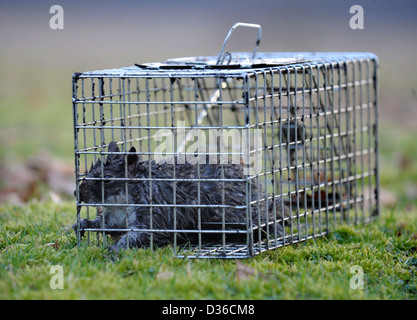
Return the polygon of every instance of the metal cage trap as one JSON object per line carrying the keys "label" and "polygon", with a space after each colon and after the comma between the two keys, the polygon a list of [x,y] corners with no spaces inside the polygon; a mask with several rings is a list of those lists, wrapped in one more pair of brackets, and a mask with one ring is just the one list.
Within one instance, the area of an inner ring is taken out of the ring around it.
{"label": "metal cage trap", "polygon": [[[378,58],[372,53],[257,53],[262,27],[253,24],[237,23],[231,29],[218,56],[171,59],[161,63],[138,64],[132,67],[79,73],[73,75],[73,107],[75,143],[77,222],[74,226],[80,243],[85,232],[88,241],[110,244],[117,250],[123,247],[156,247],[170,244],[175,256],[195,258],[247,258],[268,250],[324,235],[342,223],[353,224],[370,222],[379,214],[378,141],[377,127],[378,113],[377,76],[378,72]],[[232,32],[238,26],[257,28],[259,35],[252,53],[230,53],[223,51]]]}

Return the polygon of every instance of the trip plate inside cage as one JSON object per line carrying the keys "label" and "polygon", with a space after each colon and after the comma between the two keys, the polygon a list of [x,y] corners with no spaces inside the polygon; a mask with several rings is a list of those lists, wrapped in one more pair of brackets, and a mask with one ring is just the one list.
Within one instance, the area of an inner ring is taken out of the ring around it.
{"label": "trip plate inside cage", "polygon": [[367,223],[379,214],[378,135],[377,131],[378,105],[377,82],[378,58],[372,53],[256,53],[231,53],[214,57],[198,57],[171,59],[161,63],[140,64],[132,67],[79,73],[73,75],[73,114],[74,118],[77,214],[76,230],[79,244],[83,241],[98,242],[117,250],[127,247],[148,247],[171,246],[175,256],[194,258],[247,258],[268,250],[324,235],[342,224]]}

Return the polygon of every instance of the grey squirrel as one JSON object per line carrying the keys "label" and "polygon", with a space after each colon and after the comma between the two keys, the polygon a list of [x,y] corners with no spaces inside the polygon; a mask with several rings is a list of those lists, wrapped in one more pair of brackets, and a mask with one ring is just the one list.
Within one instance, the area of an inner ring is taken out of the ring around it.
{"label": "grey squirrel", "polygon": [[[220,181],[189,181],[198,178],[198,166],[200,166],[200,179],[221,179],[223,174],[224,179],[236,179],[245,178],[241,164],[188,164],[169,164],[165,162],[161,164],[151,160],[142,161],[136,153],[136,149],[132,147],[127,154],[121,154],[116,142],[111,142],[108,147],[109,154],[103,164],[98,160],[87,173],[87,178],[79,186],[79,201],[88,204],[99,204],[102,211],[94,220],[82,219],[79,226],[82,237],[86,228],[125,229],[128,224],[129,229],[139,229],[178,230],[177,241],[196,243],[197,233],[180,232],[180,230],[199,230],[199,214],[201,224],[220,223],[225,223],[226,229],[235,223],[246,225],[247,215],[245,186],[246,182]],[[274,221],[273,208],[273,201],[267,199],[267,194],[257,188],[256,180],[252,178],[250,183],[251,201],[252,225],[265,224],[267,214],[269,223]],[[120,237],[110,250],[117,251],[128,247],[149,247],[151,239],[150,232],[131,231],[127,232],[109,231],[110,235]],[[158,246],[173,243],[174,232],[157,231],[153,233],[152,242]],[[269,224],[268,230],[271,235],[282,235],[282,222]],[[282,207],[280,201],[275,201],[276,219],[282,218]],[[117,206],[117,204],[152,204],[160,206]],[[72,227],[77,234],[78,226],[76,222]],[[218,205],[228,205],[224,210],[224,222],[223,219],[223,209]],[[152,180],[139,180],[150,176]],[[198,213],[199,204],[203,205]],[[98,178],[95,180],[88,180],[88,178]],[[175,169],[175,181],[166,179],[174,179]],[[120,180],[115,178],[128,178]],[[176,204],[176,209],[171,205]]]}

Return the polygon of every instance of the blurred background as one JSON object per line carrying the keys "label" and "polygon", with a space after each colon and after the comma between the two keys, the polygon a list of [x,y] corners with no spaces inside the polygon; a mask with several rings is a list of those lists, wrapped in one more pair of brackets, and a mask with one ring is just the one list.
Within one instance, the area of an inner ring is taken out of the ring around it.
{"label": "blurred background", "polygon": [[[409,209],[417,205],[417,2],[412,0],[364,0],[360,1],[302,0],[213,0],[209,1],[165,0],[141,1],[126,0],[60,1],[0,1],[0,201],[19,204],[34,198],[60,201],[71,194],[75,184],[73,176],[74,169],[71,88],[72,73],[108,68],[120,67],[184,56],[217,55],[231,26],[238,21],[262,24],[263,34],[259,51],[367,51],[376,53],[380,60],[380,123],[382,200],[389,206],[399,205]],[[244,28],[236,31],[228,44],[228,51],[251,51],[257,31]],[[50,7],[57,4],[64,8],[64,30],[50,29]],[[351,30],[349,22],[353,15],[349,11],[351,6],[359,4],[364,8],[364,29]]]}

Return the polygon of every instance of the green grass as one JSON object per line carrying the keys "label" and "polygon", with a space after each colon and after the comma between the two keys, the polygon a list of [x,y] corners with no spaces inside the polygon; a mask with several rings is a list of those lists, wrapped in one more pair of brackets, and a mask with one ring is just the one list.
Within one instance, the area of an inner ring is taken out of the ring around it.
{"label": "green grass", "polygon": [[[411,160],[417,158],[414,138],[416,133],[406,130],[384,128],[381,132],[381,186],[397,194],[397,205],[393,207],[383,207],[380,217],[374,222],[367,225],[352,226],[340,226],[328,236],[264,253],[253,258],[239,261],[229,260],[190,260],[173,258],[170,247],[159,249],[154,252],[142,249],[126,250],[116,259],[104,248],[85,245],[78,247],[70,225],[75,222],[76,212],[74,203],[70,201],[56,204],[51,201],[32,201],[21,206],[0,203],[0,299],[402,299],[417,299],[417,200],[406,195],[407,185],[417,182],[417,163]],[[61,265],[64,275],[64,289],[51,289],[50,282],[53,275],[50,271],[53,265]],[[355,273],[350,272],[353,266],[361,266],[364,274],[364,289],[352,289],[350,285]],[[398,164],[397,152],[412,161],[405,167]],[[240,271],[242,264],[248,268],[249,274]]]}
{"label": "green grass", "polygon": [[[73,203],[55,204],[51,202],[34,202],[23,206],[1,205],[0,213],[0,299],[415,299],[417,295],[416,269],[417,265],[417,211],[408,212],[404,210],[383,210],[382,216],[374,223],[356,227],[341,226],[326,237],[268,252],[251,259],[237,261],[223,260],[190,260],[173,258],[169,247],[156,250],[126,250],[116,260],[104,249],[93,245],[77,247],[74,235],[68,227],[74,220],[75,212]],[[64,289],[51,290],[50,281],[53,276],[50,271],[52,265],[61,265],[64,273]],[[357,265],[364,269],[364,289],[351,289],[350,282],[355,273],[351,273],[351,267]],[[243,264],[255,273],[241,276],[239,268]]]}
{"label": "green grass", "polygon": [[[354,227],[341,226],[325,237],[267,252],[253,258],[240,261],[226,260],[185,260],[173,258],[169,247],[153,252],[149,250],[126,250],[115,260],[105,249],[91,245],[78,247],[70,225],[75,222],[76,212],[74,202],[32,201],[23,205],[0,204],[0,299],[417,299],[417,199],[407,196],[408,186],[417,184],[417,165],[416,128],[403,128],[382,123],[380,127],[381,165],[381,187],[395,193],[398,201],[395,207],[383,207],[381,217],[373,223]],[[43,148],[68,161],[73,163],[73,139],[70,82],[71,73],[49,71],[44,76],[43,83],[23,72],[15,79],[1,74],[0,111],[8,117],[0,117],[0,160],[21,161]],[[53,290],[50,286],[51,275],[50,270],[53,265],[61,265],[64,273],[64,289]],[[352,289],[349,284],[354,274],[350,272],[353,266],[360,266],[364,273],[364,289]],[[249,268],[255,275],[241,275],[241,264]],[[399,155],[409,160],[406,166],[398,162]],[[5,68],[9,76],[17,74],[13,70]]]}

